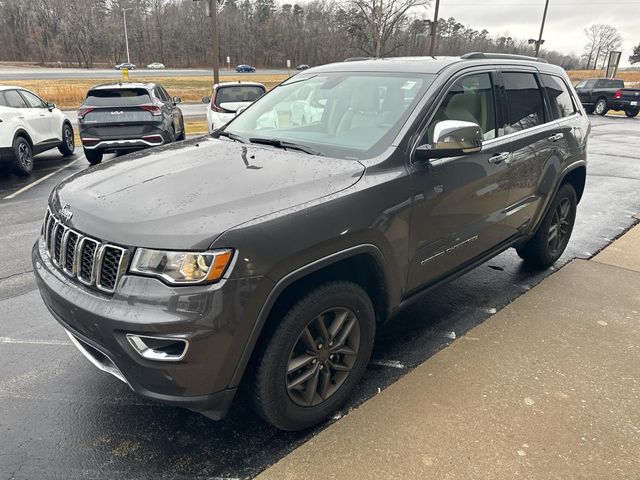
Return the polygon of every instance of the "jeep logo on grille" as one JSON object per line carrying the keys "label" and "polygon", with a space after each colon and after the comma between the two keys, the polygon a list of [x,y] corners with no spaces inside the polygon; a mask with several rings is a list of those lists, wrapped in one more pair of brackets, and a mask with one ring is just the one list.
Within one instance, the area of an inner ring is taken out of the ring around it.
{"label": "jeep logo on grille", "polygon": [[72,218],[73,214],[73,213],[70,209],[69,205],[65,205],[59,210],[59,214],[60,218],[66,222],[67,222]]}
{"label": "jeep logo on grille", "polygon": [[121,115],[125,113],[122,111],[113,111],[112,110],[111,115]]}

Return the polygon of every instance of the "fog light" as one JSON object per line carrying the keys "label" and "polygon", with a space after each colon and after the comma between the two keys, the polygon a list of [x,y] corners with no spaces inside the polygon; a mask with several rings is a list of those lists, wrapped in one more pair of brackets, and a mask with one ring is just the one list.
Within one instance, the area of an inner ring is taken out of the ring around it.
{"label": "fog light", "polygon": [[185,339],[147,336],[132,334],[127,334],[126,338],[137,353],[145,359],[157,361],[165,361],[169,362],[182,360],[185,356],[189,346],[189,342]]}

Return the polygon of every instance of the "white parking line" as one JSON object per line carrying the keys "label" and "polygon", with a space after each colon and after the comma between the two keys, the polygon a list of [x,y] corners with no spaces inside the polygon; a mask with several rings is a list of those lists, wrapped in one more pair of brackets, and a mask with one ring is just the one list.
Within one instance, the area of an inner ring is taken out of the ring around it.
{"label": "white parking line", "polygon": [[12,199],[34,187],[67,168],[77,163],[79,159],[78,159],[66,165],[61,167],[58,169],[35,181],[29,184],[17,191],[3,198],[4,200],[8,200]]}
{"label": "white parking line", "polygon": [[9,344],[16,344],[39,345],[51,345],[56,346],[65,345],[71,346],[71,343],[67,341],[49,340],[36,340],[26,339],[24,340],[20,339],[16,339],[8,337],[0,337],[0,343]]}

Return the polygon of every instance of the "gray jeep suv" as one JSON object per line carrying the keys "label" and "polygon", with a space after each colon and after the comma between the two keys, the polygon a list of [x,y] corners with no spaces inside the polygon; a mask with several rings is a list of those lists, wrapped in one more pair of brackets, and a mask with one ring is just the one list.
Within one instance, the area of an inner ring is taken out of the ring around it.
{"label": "gray jeep suv", "polygon": [[324,420],[344,402],[362,375],[370,357],[377,325],[389,319],[420,293],[449,281],[513,246],[525,261],[543,268],[556,262],[568,243],[586,178],[586,145],[591,126],[563,69],[533,58],[474,53],[462,57],[370,59],[315,67],[288,79],[210,136],[128,155],[88,169],[60,183],[51,194],[41,236],[32,250],[34,269],[44,302],[78,348],[95,366],[116,376],[141,396],[195,410],[217,420],[225,414],[239,389],[262,417],[283,430],[303,429]]}

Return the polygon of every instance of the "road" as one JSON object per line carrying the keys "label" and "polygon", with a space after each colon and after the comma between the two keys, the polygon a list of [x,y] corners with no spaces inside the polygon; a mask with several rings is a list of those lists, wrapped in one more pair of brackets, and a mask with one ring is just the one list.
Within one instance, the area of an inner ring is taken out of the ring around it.
{"label": "road", "polygon": [[[305,433],[282,433],[268,426],[238,402],[226,420],[216,423],[189,411],[152,403],[133,394],[124,384],[94,368],[71,346],[61,328],[47,313],[35,286],[28,253],[40,230],[47,197],[52,187],[66,176],[88,167],[81,156],[65,161],[52,154],[38,160],[34,177],[27,181],[6,175],[0,179],[0,307],[2,322],[0,342],[0,479],[113,479],[250,478],[295,448],[327,425]],[[378,332],[373,359],[352,402],[342,413],[371,397],[468,331],[550,274],[554,269],[541,272],[525,269],[513,251],[508,251],[450,284],[428,294]],[[590,164],[586,190],[578,211],[574,235],[557,268],[573,258],[589,258],[634,224],[633,214],[640,211],[640,153],[637,148],[640,137],[640,118],[592,117],[593,130],[590,142]],[[47,179],[16,195],[18,191],[51,174]]]}
{"label": "road", "polygon": [[[119,79],[123,76],[120,71],[113,69],[88,69],[66,68],[8,68],[4,67],[0,69],[0,82],[5,82],[8,80],[42,80],[65,79],[93,79],[97,78],[104,79]],[[169,69],[159,70],[138,69],[128,72],[131,79],[150,77],[168,77],[203,76],[212,76],[212,70],[206,69]],[[267,75],[288,74],[288,69],[259,69],[254,73],[243,73],[242,75],[248,78],[263,75]],[[220,75],[237,75],[234,69],[220,69]]]}

